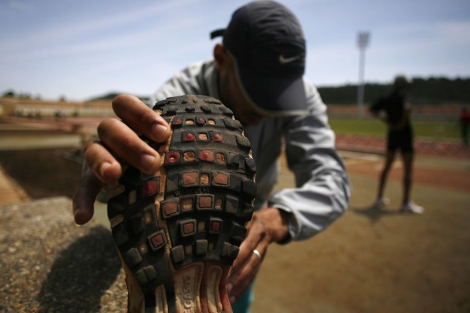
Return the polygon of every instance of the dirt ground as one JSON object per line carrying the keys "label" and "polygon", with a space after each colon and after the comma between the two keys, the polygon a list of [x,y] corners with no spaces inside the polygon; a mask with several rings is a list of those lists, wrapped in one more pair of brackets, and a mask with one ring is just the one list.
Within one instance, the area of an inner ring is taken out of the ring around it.
{"label": "dirt ground", "polygon": [[[416,160],[414,200],[425,207],[425,214],[421,216],[402,215],[397,213],[401,195],[401,164],[397,163],[391,175],[386,194],[393,201],[389,207],[381,211],[371,208],[377,185],[377,178],[381,168],[382,158],[376,155],[359,155],[344,153],[353,186],[353,192],[349,210],[325,232],[307,241],[292,243],[284,246],[272,245],[266,257],[255,288],[255,299],[252,312],[258,313],[305,312],[340,313],[394,312],[470,312],[470,161],[466,159],[455,159],[419,156]],[[61,195],[72,197],[75,184],[80,175],[81,167],[76,161],[76,148],[14,151],[0,151],[0,165],[26,192],[32,200]],[[284,184],[291,184],[292,176],[285,169],[279,178]]]}
{"label": "dirt ground", "polygon": [[[470,182],[470,160],[417,156],[415,164],[415,184],[412,198],[426,209],[423,216],[402,215],[398,213],[401,200],[401,162],[396,162],[386,190],[392,204],[380,211],[372,207],[377,187],[377,179],[381,169],[383,160],[381,156],[373,155],[362,156],[343,152],[352,183],[353,191],[348,211],[326,231],[307,241],[294,243],[284,246],[272,245],[258,279],[255,292],[254,312],[311,312],[334,313],[388,312],[393,313],[436,312],[470,312]],[[284,171],[280,180],[290,180],[289,174]]]}

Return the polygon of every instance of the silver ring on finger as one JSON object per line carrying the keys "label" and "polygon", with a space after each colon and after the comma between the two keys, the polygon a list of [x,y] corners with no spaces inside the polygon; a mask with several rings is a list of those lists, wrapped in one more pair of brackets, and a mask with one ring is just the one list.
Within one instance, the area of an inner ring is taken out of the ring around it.
{"label": "silver ring on finger", "polygon": [[261,262],[262,258],[261,253],[256,249],[254,249],[253,252],[259,259]]}

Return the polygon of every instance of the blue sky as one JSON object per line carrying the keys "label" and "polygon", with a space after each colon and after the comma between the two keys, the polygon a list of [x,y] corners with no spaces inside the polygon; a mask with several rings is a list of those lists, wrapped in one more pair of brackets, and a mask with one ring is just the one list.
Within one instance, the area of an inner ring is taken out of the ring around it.
{"label": "blue sky", "polygon": [[[0,0],[0,94],[9,89],[54,101],[63,95],[69,100],[81,101],[113,91],[149,95],[174,73],[192,62],[211,58],[213,45],[220,39],[209,40],[209,31],[226,26],[233,11],[248,1],[226,0],[120,0],[108,1],[86,0]],[[358,31],[367,31],[371,33],[370,45],[366,52],[365,81],[370,82],[390,82],[397,73],[415,77],[446,76],[451,78],[470,77],[470,0],[301,0],[281,1],[297,15],[304,29],[308,47],[306,76],[319,87],[358,82],[359,52],[356,42]]]}

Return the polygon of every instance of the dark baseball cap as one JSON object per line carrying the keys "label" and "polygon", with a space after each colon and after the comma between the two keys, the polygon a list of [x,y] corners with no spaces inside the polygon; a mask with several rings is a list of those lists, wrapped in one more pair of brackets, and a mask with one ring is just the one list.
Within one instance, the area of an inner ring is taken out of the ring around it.
{"label": "dark baseball cap", "polygon": [[306,43],[300,23],[294,14],[284,6],[274,1],[255,1],[236,9],[227,28],[213,31],[211,37],[223,36],[223,45],[235,62],[237,75],[241,87],[246,97],[255,108],[262,112],[271,116],[307,114],[307,102],[303,79],[305,69]]}

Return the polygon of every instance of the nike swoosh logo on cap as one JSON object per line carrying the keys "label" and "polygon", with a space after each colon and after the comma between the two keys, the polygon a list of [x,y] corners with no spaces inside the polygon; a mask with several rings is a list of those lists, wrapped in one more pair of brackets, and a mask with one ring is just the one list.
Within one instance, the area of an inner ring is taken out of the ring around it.
{"label": "nike swoosh logo on cap", "polygon": [[281,56],[280,54],[279,59],[280,64],[287,64],[292,62],[300,58],[300,55],[292,57],[286,58],[282,55]]}

